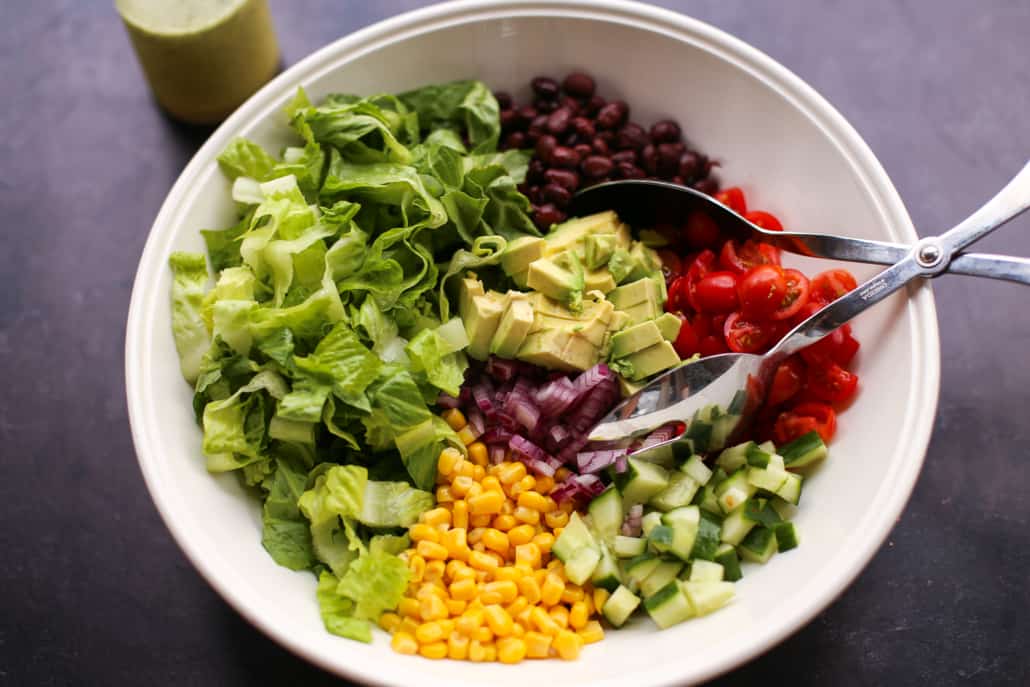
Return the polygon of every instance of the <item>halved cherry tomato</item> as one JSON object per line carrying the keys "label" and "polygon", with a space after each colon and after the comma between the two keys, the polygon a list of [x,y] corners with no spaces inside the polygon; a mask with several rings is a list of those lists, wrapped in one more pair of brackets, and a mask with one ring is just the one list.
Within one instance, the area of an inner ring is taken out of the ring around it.
{"label": "halved cherry tomato", "polygon": [[738,291],[738,278],[735,273],[727,271],[708,272],[696,285],[696,301],[701,311],[715,313],[727,313],[736,310],[739,304]]}
{"label": "halved cherry tomato", "polygon": [[781,404],[793,398],[802,388],[806,375],[806,366],[804,361],[796,355],[788,358],[777,367],[766,401],[767,404],[772,406]]}
{"label": "halved cherry tomato", "polygon": [[843,367],[849,364],[857,352],[860,346],[859,342],[852,336],[850,324],[844,324],[817,342],[803,349],[800,353],[805,360],[813,364],[826,364],[831,361]]}
{"label": "halved cherry tomato", "polygon": [[707,248],[714,246],[720,238],[720,231],[715,221],[706,213],[700,210],[695,210],[688,217],[683,227],[683,237],[689,246],[696,249]]}
{"label": "halved cherry tomato", "polygon": [[858,382],[858,376],[846,370],[836,363],[829,361],[819,364],[809,364],[806,379],[807,389],[815,396],[823,401],[838,403],[846,401],[856,393]]}
{"label": "halved cherry tomato", "polygon": [[756,320],[764,320],[770,318],[781,306],[787,296],[787,282],[784,272],[780,267],[772,265],[758,265],[748,270],[739,282],[738,291],[741,313],[749,319]]}
{"label": "halved cherry tomato", "polygon": [[738,214],[743,215],[747,212],[746,200],[743,191],[738,187],[732,187],[723,190],[715,194],[714,198],[721,203],[725,205]]}
{"label": "halved cherry tomato", "polygon": [[836,414],[832,408],[825,404],[813,402],[806,402],[798,405],[791,410],[782,413],[777,417],[773,429],[774,442],[778,445],[790,442],[812,431],[817,431],[824,442],[829,443],[834,435],[836,428]]}
{"label": "halved cherry tomato", "polygon": [[793,316],[808,302],[810,289],[808,280],[803,273],[794,269],[785,269],[784,274],[787,290],[779,306],[770,316],[773,320],[784,320]]}
{"label": "halved cherry tomato", "polygon": [[681,359],[686,359],[698,352],[698,337],[691,324],[683,314],[678,314],[681,321],[680,329],[673,345],[677,353]]}
{"label": "halved cherry tomato", "polygon": [[666,312],[679,312],[684,310],[689,307],[689,302],[687,299],[687,276],[679,276],[672,281],[668,286],[667,291],[667,299],[665,305]]}
{"label": "halved cherry tomato", "polygon": [[856,288],[857,283],[854,277],[849,271],[842,269],[835,269],[820,273],[811,280],[811,296],[812,300],[824,303],[830,303]]}
{"label": "halved cherry tomato", "polygon": [[714,270],[717,262],[715,254],[709,250],[703,250],[697,257],[687,270],[685,276],[686,280],[685,292],[687,301],[695,311],[700,311],[701,308],[697,299],[696,291],[698,283],[709,273]]}
{"label": "halved cherry tomato", "polygon": [[762,228],[771,231],[783,231],[783,226],[775,216],[770,213],[762,211],[752,211],[744,214],[745,219]]}
{"label": "halved cherry tomato", "polygon": [[745,319],[741,313],[735,312],[727,317],[724,327],[724,336],[729,349],[735,352],[746,353],[757,353],[763,351],[769,342],[771,335],[771,328],[766,324]]}
{"label": "halved cherry tomato", "polygon": [[699,341],[699,354],[703,357],[725,353],[729,351],[725,342],[722,336],[714,335],[707,335]]}
{"label": "halved cherry tomato", "polygon": [[659,257],[662,265],[662,271],[667,283],[670,282],[681,274],[682,265],[680,256],[672,250],[668,249],[662,249],[657,251]]}
{"label": "halved cherry tomato", "polygon": [[724,243],[720,252],[719,262],[723,269],[742,274],[754,266],[765,264],[780,265],[780,257],[779,250],[771,245],[763,242],[749,239],[742,244],[735,240],[729,240]]}

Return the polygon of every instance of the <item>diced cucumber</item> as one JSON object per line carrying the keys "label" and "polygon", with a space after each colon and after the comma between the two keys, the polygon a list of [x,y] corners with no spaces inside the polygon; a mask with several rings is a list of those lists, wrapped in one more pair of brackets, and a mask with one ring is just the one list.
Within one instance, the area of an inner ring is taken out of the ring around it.
{"label": "diced cucumber", "polygon": [[660,524],[653,527],[648,534],[648,543],[650,548],[657,553],[666,553],[670,551],[673,544],[673,529],[669,526]]}
{"label": "diced cucumber", "polygon": [[713,420],[712,425],[712,432],[709,443],[708,450],[711,451],[719,450],[725,447],[727,439],[731,436],[739,423],[740,417],[736,415],[724,414]]}
{"label": "diced cucumber", "polygon": [[747,461],[747,455],[752,448],[758,448],[753,440],[724,449],[716,460],[716,464],[728,472],[734,472],[744,465]]}
{"label": "diced cucumber", "polygon": [[657,526],[661,524],[662,513],[658,511],[651,511],[644,515],[641,522],[643,536],[648,537],[653,529]]}
{"label": "diced cucumber", "polygon": [[741,468],[716,486],[715,495],[719,505],[723,513],[728,513],[743,503],[754,494],[756,487],[749,482],[749,472],[754,468]]}
{"label": "diced cucumber", "polygon": [[741,389],[736,392],[727,409],[728,414],[737,415],[741,415],[747,403],[748,395],[747,390]]}
{"label": "diced cucumber", "polygon": [[696,495],[693,501],[693,505],[698,505],[702,510],[721,515],[722,511],[715,494],[715,486],[712,482],[708,482]]}
{"label": "diced cucumber", "polygon": [[721,519],[709,512],[699,512],[700,517],[694,543],[689,556],[691,559],[712,560],[720,543],[721,527]]}
{"label": "diced cucumber", "polygon": [[777,451],[775,444],[770,440],[768,440],[759,444],[759,448],[764,451],[768,453],[776,453]]}
{"label": "diced cucumber", "polygon": [[694,582],[706,582],[704,581],[721,582],[724,578],[724,569],[722,565],[715,562],[704,560],[696,560],[692,562],[689,581]]}
{"label": "diced cucumber", "polygon": [[814,430],[781,447],[778,452],[783,456],[785,465],[788,469],[797,469],[805,467],[826,458],[828,453],[827,448],[819,434]]}
{"label": "diced cucumber", "polygon": [[621,558],[631,558],[645,553],[647,545],[647,540],[639,537],[630,537],[622,535],[616,535],[613,547],[613,552],[616,557]]}
{"label": "diced cucumber", "polygon": [[771,493],[775,493],[784,486],[787,481],[789,474],[784,470],[770,467],[766,469],[752,467],[747,469],[747,482],[755,488],[762,489]]}
{"label": "diced cucumber", "polygon": [[651,618],[662,630],[693,617],[695,613],[692,604],[677,580],[672,580],[644,601],[644,606]]}
{"label": "diced cucumber", "polygon": [[666,551],[685,561],[689,559],[698,535],[701,517],[699,508],[695,506],[686,506],[665,513],[662,517],[662,524],[672,528],[672,538]]}
{"label": "diced cucumber", "polygon": [[611,544],[621,528],[623,521],[624,514],[621,494],[614,486],[610,486],[591,501],[588,507],[588,512],[595,530],[603,542]]}
{"label": "diced cucumber", "polygon": [[725,543],[720,545],[716,553],[715,561],[722,565],[724,572],[724,579],[731,582],[736,581],[742,578],[742,574],[738,557],[735,548],[729,544]]}
{"label": "diced cucumber", "polygon": [[707,484],[711,479],[713,474],[712,470],[705,465],[701,456],[693,453],[682,466],[680,470],[689,476],[700,486]]}
{"label": "diced cucumber", "polygon": [[655,555],[648,553],[637,557],[627,562],[625,567],[624,584],[634,591],[638,589],[641,582],[654,571],[663,560]]}
{"label": "diced cucumber", "polygon": [[783,520],[779,513],[774,508],[769,500],[762,498],[754,498],[745,503],[745,515],[752,521],[767,527],[771,527],[779,523]]}
{"label": "diced cucumber", "polygon": [[582,585],[591,575],[600,559],[600,547],[593,535],[578,514],[574,512],[562,532],[552,546],[552,553],[565,563],[565,572],[569,580],[578,585]]}
{"label": "diced cucumber", "polygon": [[777,548],[779,552],[784,552],[796,548],[799,542],[795,526],[790,522],[782,522],[773,527],[777,542]]}
{"label": "diced cucumber", "polygon": [[621,583],[621,575],[614,556],[606,544],[602,543],[600,547],[600,559],[595,568],[591,576],[591,581],[594,586],[603,588],[613,592]]}
{"label": "diced cucumber", "polygon": [[673,561],[662,561],[640,584],[640,593],[645,599],[653,595],[671,581],[675,579],[683,567],[683,563],[677,560]]}
{"label": "diced cucumber", "polygon": [[770,468],[774,468],[780,470],[785,470],[784,461],[783,457],[776,452],[770,454],[768,466]]}
{"label": "diced cucumber", "polygon": [[703,453],[709,451],[709,447],[711,440],[713,427],[710,423],[696,419],[690,423],[683,435],[692,442],[692,447],[694,452]]}
{"label": "diced cucumber", "polygon": [[640,598],[633,593],[629,588],[620,585],[607,600],[602,608],[602,612],[606,619],[616,628],[621,627],[641,602]]}
{"label": "diced cucumber", "polygon": [[734,546],[740,544],[743,540],[754,527],[757,523],[746,515],[747,502],[727,514],[722,523],[720,537],[722,541]]}
{"label": "diced cucumber", "polygon": [[771,454],[762,450],[755,444],[748,448],[745,458],[748,465],[755,468],[767,468],[770,462]]}
{"label": "diced cucumber", "polygon": [[581,585],[591,578],[601,559],[601,554],[599,549],[595,549],[583,548],[576,552],[564,565],[565,574],[569,581],[577,585]]}
{"label": "diced cucumber", "polygon": [[733,582],[704,582],[688,581],[679,583],[697,616],[702,616],[713,612],[725,606],[733,597],[735,592]]}
{"label": "diced cucumber", "polygon": [[671,469],[677,465],[682,463],[692,455],[692,448],[693,442],[686,440],[678,440],[652,449],[645,449],[637,452],[633,455],[634,459],[641,460],[659,465],[667,469]]}
{"label": "diced cucumber", "polygon": [[622,495],[623,507],[625,511],[634,505],[647,503],[652,497],[666,488],[669,482],[669,473],[661,466],[634,458],[628,458],[627,463],[627,471],[615,475],[615,483]]}
{"label": "diced cucumber", "polygon": [[777,550],[777,540],[773,530],[760,526],[751,530],[738,547],[738,553],[745,560],[764,564]]}
{"label": "diced cucumber", "polygon": [[675,471],[670,474],[669,486],[661,492],[652,497],[649,504],[662,511],[667,511],[690,504],[698,489],[698,483],[690,476],[683,472]]}
{"label": "diced cucumber", "polygon": [[802,488],[803,479],[801,475],[792,473],[787,473],[787,479],[775,493],[778,497],[791,504],[796,506],[799,502]]}

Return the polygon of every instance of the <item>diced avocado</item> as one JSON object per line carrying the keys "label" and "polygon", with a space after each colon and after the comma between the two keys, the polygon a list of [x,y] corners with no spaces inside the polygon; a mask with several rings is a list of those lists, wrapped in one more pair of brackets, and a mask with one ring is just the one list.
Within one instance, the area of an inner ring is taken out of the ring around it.
{"label": "diced avocado", "polygon": [[660,343],[664,341],[661,331],[654,320],[648,320],[625,329],[613,335],[610,348],[610,357],[615,358],[622,358]]}
{"label": "diced avocado", "polygon": [[648,377],[656,373],[678,365],[681,360],[670,342],[662,340],[658,343],[628,356],[624,359],[632,366],[633,372],[630,379],[637,381]]}
{"label": "diced avocado", "polygon": [[617,283],[622,284],[627,281],[628,275],[632,272],[633,264],[628,250],[620,248],[614,252],[608,263],[608,269]]}
{"label": "diced avocado", "polygon": [[563,303],[573,312],[579,312],[582,308],[582,298],[584,283],[582,273],[577,274],[572,270],[560,266],[553,260],[549,258],[542,258],[531,263],[527,275],[527,283],[528,287]]}
{"label": "diced avocado", "polygon": [[521,289],[525,289],[529,288],[527,283],[528,277],[528,269],[517,273],[509,275],[515,285]]}
{"label": "diced avocado", "polygon": [[683,321],[678,317],[671,313],[664,313],[655,319],[655,323],[660,331],[664,339],[673,343],[678,336]]}
{"label": "diced avocado", "polygon": [[629,317],[625,312],[618,310],[613,311],[609,324],[611,331],[618,331],[626,327],[629,323]]}
{"label": "diced avocado", "polygon": [[556,226],[545,238],[548,244],[548,254],[555,254],[574,249],[579,244],[589,236],[596,234],[611,234],[619,224],[618,217],[614,211],[606,211],[583,217],[574,218]]}
{"label": "diced avocado", "polygon": [[474,296],[467,316],[462,317],[470,343],[467,349],[468,355],[477,360],[484,360],[488,357],[490,345],[507,305],[507,298],[495,292],[490,292],[481,296]]}
{"label": "diced avocado", "polygon": [[635,382],[628,380],[620,375],[619,377],[620,389],[623,398],[626,398],[636,393],[647,385],[643,382]]}
{"label": "diced avocado", "polygon": [[632,246],[629,252],[629,256],[632,266],[632,268],[626,278],[632,280],[648,277],[661,269],[661,264],[660,260],[655,252],[640,242],[635,242]]}
{"label": "diced avocado", "polygon": [[509,294],[509,304],[502,317],[490,344],[490,352],[504,358],[513,358],[521,347],[533,323],[534,316],[533,309],[527,299],[513,297]]}
{"label": "diced avocado", "polygon": [[585,290],[596,290],[606,294],[616,288],[616,283],[610,271],[606,269],[599,269],[585,272],[584,277],[584,286]]}
{"label": "diced avocado", "polygon": [[573,323],[569,329],[572,333],[588,341],[595,348],[600,348],[604,342],[605,334],[609,331],[608,324],[599,319],[595,318],[577,323]]}
{"label": "diced avocado", "polygon": [[483,285],[481,281],[473,276],[462,279],[459,283],[459,314],[463,320],[467,318],[472,306],[472,299],[485,294]]}
{"label": "diced avocado", "polygon": [[510,242],[501,257],[501,265],[504,272],[510,276],[527,271],[531,263],[544,256],[547,248],[546,240],[538,237],[524,236]]}
{"label": "diced avocado", "polygon": [[630,226],[627,223],[617,220],[616,228],[614,233],[616,234],[618,248],[627,249],[631,246],[632,240],[632,234]]}
{"label": "diced avocado", "polygon": [[528,335],[522,346],[516,354],[516,358],[545,368],[569,371],[573,370],[562,357],[564,350],[572,336],[566,329],[550,329]]}
{"label": "diced avocado", "polygon": [[609,234],[593,234],[585,237],[583,244],[584,260],[585,267],[591,270],[597,270],[607,265],[608,261],[618,245],[618,237],[613,233]]}
{"label": "diced avocado", "polygon": [[650,281],[645,279],[641,279],[619,286],[605,297],[613,304],[616,309],[625,311],[635,305],[653,300],[654,288]]}

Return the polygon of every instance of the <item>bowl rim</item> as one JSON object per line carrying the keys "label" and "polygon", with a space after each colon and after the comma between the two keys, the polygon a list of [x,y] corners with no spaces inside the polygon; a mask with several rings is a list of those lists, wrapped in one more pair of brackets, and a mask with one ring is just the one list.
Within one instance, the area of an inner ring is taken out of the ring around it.
{"label": "bowl rim", "polygon": [[[309,662],[337,675],[375,684],[407,685],[416,673],[383,666],[340,665],[268,621],[205,561],[202,549],[176,517],[178,505],[166,490],[158,466],[159,448],[150,440],[147,392],[148,310],[158,297],[149,277],[164,268],[173,235],[167,231],[199,174],[210,164],[234,134],[273,110],[294,85],[316,77],[340,62],[382,45],[440,29],[499,17],[542,16],[604,20],[685,38],[730,61],[763,81],[807,115],[841,151],[900,240],[914,242],[917,236],[908,213],[887,174],[866,143],[840,113],[802,79],[754,47],[702,21],[669,10],[626,0],[454,0],[393,16],[342,37],[310,54],[268,83],[222,123],[190,160],[166,197],[149,232],[134,282],[126,327],[125,368],[127,405],[133,442],[146,486],[168,530],[197,571],[234,609],[267,636]],[[922,354],[919,368],[910,371],[915,401],[907,409],[905,442],[896,449],[908,458],[897,462],[889,476],[890,491],[881,488],[877,505],[861,523],[865,534],[859,545],[835,557],[835,573],[828,573],[797,612],[759,628],[748,642],[719,654],[704,665],[685,665],[675,670],[659,667],[633,677],[637,685],[669,685],[710,679],[743,664],[786,639],[832,603],[849,586],[877,552],[906,505],[922,467],[935,418],[940,384],[940,350],[935,305],[929,282],[910,288],[906,315],[913,323],[913,348]],[[420,674],[420,682],[427,686],[456,684]],[[602,684],[622,684],[617,675]]]}

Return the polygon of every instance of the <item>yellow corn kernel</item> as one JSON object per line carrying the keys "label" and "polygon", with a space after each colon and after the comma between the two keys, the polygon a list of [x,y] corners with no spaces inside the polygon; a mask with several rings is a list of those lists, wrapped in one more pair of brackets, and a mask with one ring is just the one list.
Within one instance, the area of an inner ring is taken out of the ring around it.
{"label": "yellow corn kernel", "polygon": [[425,540],[436,543],[440,542],[440,532],[435,527],[422,523],[415,523],[409,529],[409,535],[413,542],[417,542]]}
{"label": "yellow corn kernel", "polygon": [[422,540],[418,542],[416,549],[419,555],[428,560],[446,560],[448,556],[448,552],[446,548],[440,544],[429,540]]}
{"label": "yellow corn kernel", "polygon": [[481,484],[485,492],[495,492],[501,495],[503,499],[504,493],[503,488],[497,477],[493,475],[487,475],[482,479]]}
{"label": "yellow corn kernel", "polygon": [[564,531],[564,527],[557,527],[553,528],[552,533],[556,538],[561,536],[562,532]]}
{"label": "yellow corn kernel", "polygon": [[459,430],[467,424],[467,420],[462,412],[455,408],[444,410],[441,414],[442,419],[455,431]]}
{"label": "yellow corn kernel", "polygon": [[413,618],[409,618],[405,617],[395,632],[403,632],[413,636],[420,622],[418,622]]}
{"label": "yellow corn kernel", "polygon": [[610,594],[608,590],[599,587],[594,589],[592,596],[593,607],[596,609],[602,609]]}
{"label": "yellow corn kernel", "polygon": [[500,603],[504,604],[508,604],[514,601],[518,594],[518,588],[515,582],[507,580],[491,582],[485,585],[484,591],[498,593],[501,599]]}
{"label": "yellow corn kernel", "polygon": [[457,465],[463,458],[462,453],[454,447],[447,447],[441,451],[438,461],[438,472],[440,475],[449,476]]}
{"label": "yellow corn kernel", "polygon": [[587,615],[588,618],[594,614],[595,610],[593,604],[593,592],[592,588],[584,589],[584,594],[582,602],[585,606]]}
{"label": "yellow corn kernel", "polygon": [[516,621],[513,625],[512,637],[523,637],[526,631],[525,626]]}
{"label": "yellow corn kernel", "polygon": [[546,579],[549,572],[548,568],[542,568],[533,571],[533,576],[536,581],[538,585],[542,585]]}
{"label": "yellow corn kernel", "polygon": [[429,621],[447,618],[449,614],[447,607],[443,600],[437,596],[430,596],[420,601],[420,615],[423,621]]}
{"label": "yellow corn kernel", "polygon": [[536,478],[535,490],[540,493],[547,494],[553,489],[555,482],[553,478],[549,476],[543,475]]}
{"label": "yellow corn kernel", "polygon": [[510,635],[513,630],[513,620],[504,608],[496,604],[492,604],[485,607],[485,616],[487,624],[495,636],[502,637]]}
{"label": "yellow corn kernel", "polygon": [[575,506],[574,502],[570,500],[565,500],[559,507],[559,509],[566,513],[571,514],[575,510]]}
{"label": "yellow corn kernel", "polygon": [[[463,561],[454,559],[452,555],[452,559],[447,562],[445,570],[445,577],[448,582],[453,582],[456,578],[456,576],[461,569],[467,567]],[[455,537],[459,535],[451,535]]]}
{"label": "yellow corn kernel", "polygon": [[532,526],[537,525],[540,521],[540,511],[522,506],[519,506],[515,509],[513,517],[520,522]]}
{"label": "yellow corn kernel", "polygon": [[511,528],[508,532],[509,541],[513,545],[517,546],[527,544],[531,542],[536,533],[535,528],[529,524],[524,524]]}
{"label": "yellow corn kernel", "polygon": [[477,640],[472,640],[469,645],[468,654],[468,660],[472,662],[484,662],[487,660],[486,656],[487,656],[485,647]]}
{"label": "yellow corn kernel", "polygon": [[456,498],[464,498],[475,483],[471,476],[458,475],[452,482],[451,487],[451,494]]}
{"label": "yellow corn kernel", "polygon": [[527,651],[527,646],[523,639],[516,637],[507,637],[497,641],[497,658],[501,663],[510,664],[515,664],[520,662],[526,657]]}
{"label": "yellow corn kernel", "polygon": [[583,600],[585,595],[583,589],[575,584],[568,584],[562,594],[561,602],[570,605]]}
{"label": "yellow corn kernel", "polygon": [[432,560],[427,563],[424,578],[425,582],[439,583],[442,587],[442,581],[445,574],[445,564],[444,560]]}
{"label": "yellow corn kernel", "polygon": [[568,614],[568,624],[575,630],[582,630],[586,625],[589,619],[589,614],[586,603],[582,601],[578,601],[573,603]]}
{"label": "yellow corn kernel", "polygon": [[419,648],[418,644],[414,637],[410,634],[405,632],[396,632],[391,639],[391,646],[394,651],[402,654],[413,655],[417,653]]}
{"label": "yellow corn kernel", "polygon": [[454,496],[449,485],[442,485],[437,487],[435,494],[437,503],[442,505],[452,503],[454,500]]}
{"label": "yellow corn kernel", "polygon": [[486,467],[479,465],[475,465],[474,468],[473,477],[477,482],[481,482],[485,479],[486,473]]}
{"label": "yellow corn kernel", "polygon": [[468,609],[455,621],[455,630],[467,636],[471,636],[475,634],[482,625],[485,616],[483,609]]}
{"label": "yellow corn kernel", "polygon": [[465,496],[465,501],[470,502],[472,498],[481,495],[484,491],[482,485],[477,481],[475,475],[471,479],[473,480],[473,484],[469,487],[468,491]]}
{"label": "yellow corn kernel", "polygon": [[469,446],[475,442],[478,437],[478,433],[471,427],[467,425],[457,430],[458,439],[466,446]]}
{"label": "yellow corn kernel", "polygon": [[572,474],[569,468],[561,467],[556,470],[554,477],[556,483],[564,482]]}
{"label": "yellow corn kernel", "polygon": [[526,476],[520,479],[518,483],[522,491],[532,491],[536,489],[537,485],[537,479],[532,475],[527,474]]}
{"label": "yellow corn kernel", "polygon": [[547,569],[561,575],[564,581],[564,565],[562,561],[557,558],[553,558],[547,565]]}
{"label": "yellow corn kernel", "polygon": [[569,518],[569,514],[559,510],[555,510],[544,515],[545,524],[552,529],[561,528],[567,525]]}
{"label": "yellow corn kernel", "polygon": [[585,625],[578,633],[583,640],[585,644],[592,644],[604,638],[604,631],[600,623],[596,620],[590,620]]}
{"label": "yellow corn kernel", "polygon": [[541,554],[540,547],[536,544],[531,542],[515,546],[515,559],[517,563],[525,564],[531,568],[539,568],[541,564]]}
{"label": "yellow corn kernel", "polygon": [[445,618],[437,621],[440,626],[443,630],[445,637],[450,635],[455,629],[455,620],[451,618]]}
{"label": "yellow corn kernel", "polygon": [[427,582],[422,583],[418,588],[414,596],[420,602],[429,597],[436,597],[442,599],[446,598],[446,590],[439,586],[434,582]]}
{"label": "yellow corn kernel", "polygon": [[500,514],[494,516],[490,524],[496,529],[506,532],[518,525],[518,522],[513,515],[507,514]]}
{"label": "yellow corn kernel", "polygon": [[520,579],[517,583],[521,594],[526,599],[527,603],[534,606],[540,601],[541,595],[541,589],[536,579],[531,576],[527,576]]}
{"label": "yellow corn kernel", "polygon": [[474,544],[471,548],[475,551],[482,553],[486,551],[485,545],[481,540]]}
{"label": "yellow corn kernel", "polygon": [[477,629],[472,638],[486,645],[492,644],[495,637],[493,632],[486,624]]}
{"label": "yellow corn kernel", "polygon": [[500,594],[494,591],[490,591],[482,590],[478,596],[478,600],[485,605],[501,604],[501,599]]}
{"label": "yellow corn kernel", "polygon": [[379,626],[384,630],[391,633],[395,632],[399,627],[403,619],[398,614],[390,612],[386,612],[381,614],[378,621]]}
{"label": "yellow corn kernel", "polygon": [[463,579],[463,580],[452,582],[449,588],[449,592],[452,599],[464,601],[469,601],[477,596],[478,588],[475,582],[469,579]]}
{"label": "yellow corn kernel", "polygon": [[476,581],[477,571],[467,566],[466,566],[456,571],[453,580],[454,582],[466,580]]}
{"label": "yellow corn kernel", "polygon": [[491,526],[492,517],[488,514],[482,514],[478,515],[469,515],[469,524],[473,529],[478,528],[485,528]]}
{"label": "yellow corn kernel", "polygon": [[493,573],[496,569],[485,569],[481,570],[476,570],[476,581],[480,583],[486,583],[491,577]]}
{"label": "yellow corn kernel", "polygon": [[547,606],[552,606],[560,602],[561,596],[565,588],[565,584],[561,577],[553,571],[550,571],[541,587],[541,603]]}
{"label": "yellow corn kernel", "polygon": [[[486,554],[494,559],[497,567],[505,566],[506,562],[506,557],[493,551],[487,551]],[[492,574],[495,571],[491,571]]]}
{"label": "yellow corn kernel", "polygon": [[501,508],[500,513],[502,515],[513,515],[515,511],[516,505],[514,501],[508,500],[506,499]]}
{"label": "yellow corn kernel", "polygon": [[549,611],[549,614],[562,629],[567,629],[569,625],[569,612],[567,608],[560,605],[552,607]]}
{"label": "yellow corn kernel", "polygon": [[550,615],[540,606],[536,606],[532,608],[530,616],[533,625],[541,632],[547,635],[556,636],[561,629]]}
{"label": "yellow corn kernel", "polygon": [[467,535],[467,544],[474,545],[482,542],[483,537],[488,528],[484,527],[476,527],[469,531]]}
{"label": "yellow corn kernel", "polygon": [[466,501],[462,500],[456,500],[452,505],[452,527],[457,528],[468,529],[469,524],[468,517],[468,506]]}
{"label": "yellow corn kernel", "polygon": [[425,572],[426,562],[424,558],[416,554],[411,556],[408,562],[408,566],[410,573],[409,581],[418,582],[422,581]]}
{"label": "yellow corn kernel", "polygon": [[419,517],[419,522],[427,525],[436,526],[442,524],[450,524],[450,513],[446,508],[438,507],[424,512]]}
{"label": "yellow corn kernel", "polygon": [[463,460],[455,470],[453,475],[453,479],[459,476],[473,478],[475,474],[475,465],[471,461]]}
{"label": "yellow corn kernel", "polygon": [[517,618],[525,609],[529,607],[529,604],[527,600],[524,596],[517,596],[505,609],[513,618]]}
{"label": "yellow corn kernel", "polygon": [[494,573],[494,580],[499,581],[504,581],[506,580],[515,582],[523,576],[523,572],[511,566],[505,566],[497,569]]}
{"label": "yellow corn kernel", "polygon": [[499,513],[502,505],[505,501],[504,495],[498,490],[493,490],[489,489],[484,485],[485,490],[482,494],[468,498],[468,504],[470,512],[473,516],[486,514],[493,515]]}
{"label": "yellow corn kernel", "polygon": [[509,547],[509,540],[507,534],[496,529],[490,528],[484,532],[482,540],[485,546],[489,549],[497,552],[503,555],[506,553]]}
{"label": "yellow corn kernel", "polygon": [[477,551],[472,551],[469,556],[469,565],[474,568],[485,571],[491,571],[497,568],[498,566],[496,559],[492,556],[486,553]]}
{"label": "yellow corn kernel", "polygon": [[568,630],[561,630],[555,637],[552,644],[561,659],[566,660],[575,660],[579,655],[583,645],[583,640],[580,636],[573,632]]}
{"label": "yellow corn kernel", "polygon": [[517,501],[518,506],[521,507],[542,512],[547,512],[546,508],[548,504],[548,499],[543,495],[534,491],[527,491],[519,495]]}
{"label": "yellow corn kernel", "polygon": [[439,623],[435,622],[426,622],[418,626],[415,635],[416,640],[421,644],[426,644],[435,642],[444,638],[444,634],[443,629]]}
{"label": "yellow corn kernel", "polygon": [[405,617],[414,618],[420,617],[420,604],[415,598],[405,597],[399,601],[397,610],[400,615]]}
{"label": "yellow corn kernel", "polygon": [[468,446],[469,457],[474,465],[485,466],[488,464],[488,451],[486,445],[478,440]]}
{"label": "yellow corn kernel", "polygon": [[467,536],[467,531],[463,528],[455,528],[444,533],[441,538],[441,544],[447,551],[451,559],[464,560],[467,556],[468,549]]}
{"label": "yellow corn kernel", "polygon": [[447,643],[443,641],[439,641],[431,644],[424,644],[419,647],[419,654],[425,658],[436,659],[442,659],[447,657],[448,653],[448,648]]}
{"label": "yellow corn kernel", "polygon": [[465,611],[467,607],[467,601],[452,598],[445,600],[445,604],[451,616],[458,616]]}
{"label": "yellow corn kernel", "polygon": [[499,467],[497,475],[501,484],[509,485],[517,483],[525,477],[527,473],[524,463],[519,462],[505,464]]}
{"label": "yellow corn kernel", "polygon": [[533,539],[533,542],[538,546],[542,554],[546,554],[550,552],[555,540],[555,535],[545,532],[537,534]]}
{"label": "yellow corn kernel", "polygon": [[523,638],[527,647],[527,658],[548,658],[552,641],[552,637],[536,631],[527,631]]}
{"label": "yellow corn kernel", "polygon": [[455,660],[464,660],[468,657],[468,653],[470,641],[468,637],[458,632],[452,632],[448,639],[448,658]]}
{"label": "yellow corn kernel", "polygon": [[520,625],[525,628],[533,627],[532,618],[532,612],[534,607],[526,605],[528,606],[515,616],[516,622]]}

